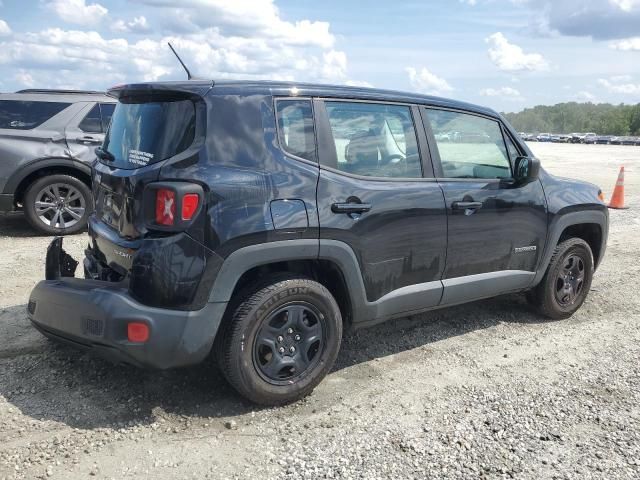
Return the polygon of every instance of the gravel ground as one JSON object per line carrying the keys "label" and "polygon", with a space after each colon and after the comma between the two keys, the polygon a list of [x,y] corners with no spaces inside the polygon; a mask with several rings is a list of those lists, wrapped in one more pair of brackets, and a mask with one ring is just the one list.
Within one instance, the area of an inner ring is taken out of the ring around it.
{"label": "gravel ground", "polygon": [[[116,366],[44,340],[28,324],[24,310],[30,289],[42,277],[44,252],[50,238],[35,236],[20,217],[0,218],[0,416],[0,479],[112,479],[135,478],[172,479],[235,478],[452,478],[577,478],[640,478],[640,297],[634,293],[640,270],[635,243],[640,231],[639,148],[632,147],[535,144],[531,146],[551,173],[590,180],[601,185],[609,197],[620,164],[627,166],[626,188],[630,210],[612,211],[609,247],[586,304],[570,320],[549,322],[533,314],[520,295],[511,295],[404,319],[346,335],[336,368],[308,399],[287,407],[262,410],[246,403],[227,386],[211,364],[167,372],[152,372]],[[67,238],[66,247],[79,259],[86,240],[83,234]]]}

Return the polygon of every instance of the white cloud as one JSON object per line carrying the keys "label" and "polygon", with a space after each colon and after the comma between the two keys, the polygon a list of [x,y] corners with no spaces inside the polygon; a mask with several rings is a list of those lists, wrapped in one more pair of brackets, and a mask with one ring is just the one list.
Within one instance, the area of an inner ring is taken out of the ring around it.
{"label": "white cloud", "polygon": [[[217,0],[184,0],[178,8],[169,8],[164,0],[144,0],[150,18],[185,18],[187,29],[178,34],[161,35],[150,32],[137,41],[117,36],[113,38],[92,30],[66,30],[59,28],[51,28],[37,32],[25,32],[0,40],[0,69],[22,70],[32,76],[39,87],[59,87],[70,83],[77,88],[104,88],[114,83],[184,78],[184,72],[166,44],[171,42],[194,74],[201,77],[318,81],[343,84],[349,82],[348,61],[345,52],[335,48],[335,40],[328,23],[305,19],[295,22],[289,22],[282,19],[272,0],[239,0],[232,2]],[[136,29],[151,28],[145,17],[137,17],[130,21],[116,21],[110,28],[128,32]],[[57,1],[57,5],[69,5],[73,0]]]}
{"label": "white cloud", "polygon": [[502,87],[497,89],[492,88],[488,88],[480,90],[480,95],[484,96],[497,97],[503,97],[513,99],[521,99],[522,97],[519,91],[511,87]]}
{"label": "white cloud", "polygon": [[603,40],[627,38],[640,35],[640,0],[510,0],[515,4],[530,8],[529,21],[532,32],[544,36],[552,35],[585,36]]}
{"label": "white cloud", "polygon": [[[164,0],[137,0],[145,9],[144,16],[116,20],[105,30],[108,10],[97,3],[103,0],[42,0],[44,4],[68,21],[98,11],[89,20],[102,19],[101,30],[86,26],[75,29],[50,28],[33,32],[25,32],[0,39],[0,70],[24,73],[34,79],[37,87],[105,88],[115,83],[177,79],[185,78],[183,70],[167,46],[170,41],[195,76],[206,78],[226,78],[291,80],[364,85],[349,77],[347,54],[338,48],[329,23],[305,19],[289,21],[283,19],[273,0],[183,0],[179,2]],[[124,34],[138,33],[146,29],[146,35],[132,39]],[[76,8],[75,16],[67,11],[72,7]],[[21,75],[23,85],[29,79]]]}
{"label": "white cloud", "polygon": [[491,60],[500,70],[507,71],[533,71],[546,70],[549,65],[542,55],[535,53],[524,53],[523,49],[515,44],[509,43],[506,37],[501,32],[496,32],[484,40],[489,44],[488,54]]}
{"label": "white cloud", "polygon": [[610,44],[611,48],[624,51],[640,51],[640,37],[633,37],[614,42]]}
{"label": "white cloud", "polygon": [[467,4],[471,6],[475,6],[477,4],[477,0],[458,0],[461,2],[459,3]]}
{"label": "white cloud", "polygon": [[346,78],[347,70],[347,58],[345,53],[341,51],[331,50],[323,54],[322,77],[329,80],[333,79],[338,80],[343,80]]}
{"label": "white cloud", "polygon": [[23,70],[19,70],[14,76],[14,79],[22,86],[30,88],[35,86],[35,82],[32,75],[28,73]]}
{"label": "white cloud", "polygon": [[85,0],[53,0],[46,3],[46,6],[57,14],[65,22],[82,25],[96,25],[108,14],[108,9],[97,3],[87,5]]}
{"label": "white cloud", "polygon": [[10,27],[9,26],[5,20],[0,19],[0,37],[7,36],[11,35],[12,32]]}
{"label": "white cloud", "polygon": [[422,67],[419,71],[412,67],[406,67],[406,71],[409,77],[409,81],[413,89],[422,93],[436,95],[441,95],[453,91],[453,87],[443,78],[439,77],[430,71],[426,67]]}
{"label": "white cloud", "polygon": [[116,32],[131,33],[146,33],[152,31],[147,20],[144,16],[140,16],[135,18],[131,21],[127,22],[121,19],[116,20],[111,26],[111,29]]}
{"label": "white cloud", "polygon": [[[640,96],[640,84],[631,83],[629,79],[625,80],[625,79],[620,80],[620,78],[611,77],[610,79],[599,79],[598,84],[605,88],[608,92],[614,93],[635,96]],[[628,83],[623,83],[626,81]]]}
{"label": "white cloud", "polygon": [[629,12],[635,9],[640,7],[640,0],[610,0],[611,4],[615,5],[625,12]]}
{"label": "white cloud", "polygon": [[374,88],[374,85],[366,81],[354,80],[348,80],[344,83],[349,86],[359,87]]}
{"label": "white cloud", "polygon": [[596,96],[590,92],[586,91],[580,91],[575,95],[575,99],[579,101],[583,101],[595,103],[596,99]]}
{"label": "white cloud", "polygon": [[282,42],[288,45],[313,46],[329,49],[334,46],[335,38],[330,31],[330,23],[305,19],[293,22],[283,20],[273,0],[183,0],[179,3],[172,0],[137,0],[151,7],[161,8],[166,19],[166,28],[175,33],[196,33],[206,29],[214,29],[225,37],[253,38],[257,37]]}

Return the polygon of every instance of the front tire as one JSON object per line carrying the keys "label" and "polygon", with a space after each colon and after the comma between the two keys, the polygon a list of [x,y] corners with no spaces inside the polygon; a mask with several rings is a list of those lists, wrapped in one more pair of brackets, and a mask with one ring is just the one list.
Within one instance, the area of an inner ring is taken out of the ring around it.
{"label": "front tire", "polygon": [[216,352],[222,372],[231,385],[243,396],[255,403],[265,405],[282,405],[296,401],[310,394],[331,369],[337,357],[342,337],[342,318],[338,305],[329,291],[322,285],[312,280],[298,277],[281,280],[259,289],[242,300],[225,324],[216,339]]}
{"label": "front tire", "polygon": [[530,303],[536,307],[540,313],[551,319],[565,319],[574,314],[584,302],[590,289],[594,270],[594,264],[592,252],[588,244],[580,238],[570,238],[557,245],[544,277],[541,281],[527,296]]}
{"label": "front tire", "polygon": [[23,207],[26,218],[33,228],[43,233],[51,235],[64,235],[77,233],[86,228],[88,218],[91,212],[93,203],[91,191],[87,185],[75,177],[63,174],[56,174],[42,177],[31,184],[27,189],[24,196]]}

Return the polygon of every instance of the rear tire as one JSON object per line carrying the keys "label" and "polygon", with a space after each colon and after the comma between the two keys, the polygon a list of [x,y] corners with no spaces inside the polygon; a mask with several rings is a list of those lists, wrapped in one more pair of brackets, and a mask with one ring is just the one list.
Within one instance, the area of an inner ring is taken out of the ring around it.
{"label": "rear tire", "polygon": [[87,185],[77,178],[67,174],[56,174],[42,177],[32,183],[26,190],[23,201],[23,208],[26,218],[32,227],[43,233],[51,235],[64,235],[77,233],[86,228],[88,218],[93,208],[93,201],[91,191]]}
{"label": "rear tire", "polygon": [[527,299],[543,315],[552,319],[564,319],[569,317],[578,310],[585,300],[589,291],[593,277],[594,265],[592,252],[588,244],[580,238],[570,238],[557,245],[544,277],[538,285],[527,294]]}
{"label": "rear tire", "polygon": [[331,369],[338,355],[342,336],[342,317],[336,301],[326,288],[313,280],[297,277],[290,277],[256,289],[244,298],[240,299],[230,318],[226,318],[216,339],[215,348],[218,364],[229,383],[243,396],[255,403],[265,405],[282,405],[296,401],[310,394]]}

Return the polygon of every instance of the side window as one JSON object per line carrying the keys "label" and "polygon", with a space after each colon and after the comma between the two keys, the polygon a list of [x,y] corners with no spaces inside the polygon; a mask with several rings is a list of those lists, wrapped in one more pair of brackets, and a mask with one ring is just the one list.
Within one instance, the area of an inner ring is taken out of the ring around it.
{"label": "side window", "polygon": [[404,178],[418,178],[423,177],[415,130],[410,108],[408,106],[354,102],[345,102],[329,101],[325,103],[336,151],[337,165],[327,165],[348,173],[364,176]]}
{"label": "side window", "polygon": [[513,166],[517,157],[521,156],[521,155],[517,148],[508,135],[505,135],[505,140],[507,147],[507,151],[512,164]]}
{"label": "side window", "polygon": [[96,103],[93,107],[80,123],[79,127],[83,132],[92,133],[102,133],[102,121],[100,113],[100,106]]}
{"label": "side window", "polygon": [[312,108],[310,100],[276,100],[276,114],[278,125],[279,140],[282,147],[287,153],[312,161],[316,161],[316,149]]}
{"label": "side window", "polygon": [[3,100],[0,103],[0,128],[5,129],[13,129],[26,130],[35,128],[42,124],[68,107],[71,103],[33,101]]}
{"label": "side window", "polygon": [[100,103],[100,110],[101,116],[103,132],[106,132],[108,128],[115,108],[115,104],[111,103]]}
{"label": "side window", "polygon": [[512,177],[511,168],[500,126],[497,121],[474,115],[457,112],[433,109],[427,109],[427,117],[434,134],[445,178],[482,178],[491,179]]}

